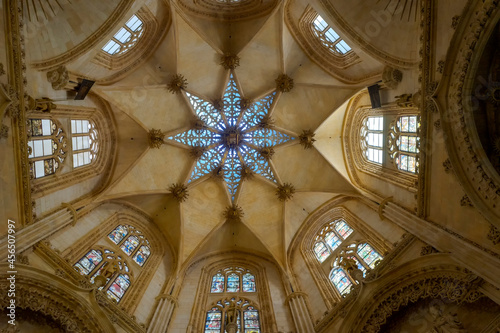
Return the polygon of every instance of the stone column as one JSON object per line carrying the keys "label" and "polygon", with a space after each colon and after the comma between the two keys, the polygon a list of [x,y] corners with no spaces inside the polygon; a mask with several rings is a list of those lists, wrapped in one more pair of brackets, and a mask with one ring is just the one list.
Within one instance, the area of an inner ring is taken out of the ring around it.
{"label": "stone column", "polygon": [[385,217],[430,245],[442,252],[450,252],[456,261],[496,287],[500,288],[500,258],[493,252],[449,229],[435,222],[424,220],[391,202],[383,202],[379,208],[382,217]]}
{"label": "stone column", "polygon": [[290,307],[295,326],[297,332],[306,333],[315,333],[314,327],[305,302],[305,298],[306,294],[301,292],[294,292],[287,297],[286,302]]}
{"label": "stone column", "polygon": [[147,330],[147,333],[163,333],[167,331],[167,328],[171,318],[174,310],[177,305],[177,299],[170,295],[165,294],[160,296],[159,295],[160,300],[157,306],[154,314],[150,324]]}

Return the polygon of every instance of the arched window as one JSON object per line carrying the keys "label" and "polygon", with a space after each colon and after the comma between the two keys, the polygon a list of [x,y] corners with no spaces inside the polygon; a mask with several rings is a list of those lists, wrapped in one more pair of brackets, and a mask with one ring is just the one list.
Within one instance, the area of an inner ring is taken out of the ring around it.
{"label": "arched window", "polygon": [[102,50],[110,55],[116,55],[123,54],[129,51],[137,42],[141,36],[143,31],[143,22],[135,15],[133,15],[122,28],[120,28],[116,34],[102,47]]}
{"label": "arched window", "polygon": [[90,164],[96,158],[98,149],[97,132],[94,123],[88,120],[71,120],[72,152],[73,150],[73,167],[75,168]]}
{"label": "arched window", "polygon": [[322,45],[334,53],[344,55],[351,51],[351,47],[342,39],[340,37],[338,33],[326,23],[326,21],[318,14],[314,20],[312,24],[313,31],[316,37],[320,40]]}
{"label": "arched window", "polygon": [[389,131],[388,139],[389,147],[388,147],[391,159],[393,159],[398,169],[407,172],[416,174],[418,171],[419,140],[418,131],[420,126],[419,117],[416,115],[407,115],[397,118],[396,122],[391,124]]}
{"label": "arched window", "polygon": [[335,220],[329,223],[325,226],[322,229],[316,236],[313,250],[319,262],[324,262],[330,255],[334,251],[341,245],[341,243],[351,235],[353,231],[353,229],[349,227],[345,221],[341,219]]}
{"label": "arched window", "polygon": [[109,298],[119,302],[129,287],[131,283],[130,277],[131,273],[127,263],[121,256],[117,255],[112,251],[108,249],[92,249],[74,265],[75,269],[82,274],[90,277],[90,282],[94,285],[98,276],[105,279],[99,289],[105,291]]}
{"label": "arched window", "polygon": [[139,266],[143,266],[147,260],[150,254],[150,247],[149,242],[144,236],[141,232],[132,226],[128,225],[118,225],[107,237],[115,244],[126,254],[132,257],[133,261],[139,265]]}
{"label": "arched window", "polygon": [[41,178],[48,175],[54,174],[60,167],[65,160],[67,149],[67,143],[66,136],[60,125],[56,121],[49,119],[28,119],[28,126],[27,130],[29,139],[28,146],[31,173],[34,178]]}
{"label": "arched window", "polygon": [[374,163],[381,164],[383,163],[383,144],[384,140],[383,129],[383,116],[378,116],[374,117],[372,116],[365,119],[361,128],[361,145],[365,155],[368,160]]}
{"label": "arched window", "polygon": [[230,267],[223,269],[219,270],[217,273],[213,275],[212,280],[210,291],[212,293],[221,293],[225,292],[232,293],[237,293],[241,292],[247,293],[252,292],[256,292],[256,288],[255,277],[250,271],[250,270],[239,267]]}
{"label": "arched window", "polygon": [[338,291],[340,295],[345,295],[349,293],[350,287],[357,283],[353,276],[354,270],[359,269],[364,277],[368,271],[374,269],[377,263],[384,258],[366,242],[364,243],[353,243],[341,249],[334,260],[329,277],[332,282]]}
{"label": "arched window", "polygon": [[216,301],[218,302],[207,311],[203,333],[221,333],[226,332],[226,326],[230,323],[237,323],[237,332],[248,333],[261,333],[261,327],[259,313],[258,309],[247,300],[240,298],[233,298]]}

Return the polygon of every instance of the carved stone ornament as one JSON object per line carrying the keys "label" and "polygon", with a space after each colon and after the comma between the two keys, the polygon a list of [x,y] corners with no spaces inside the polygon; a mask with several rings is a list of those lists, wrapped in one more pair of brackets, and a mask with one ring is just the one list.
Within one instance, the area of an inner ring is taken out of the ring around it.
{"label": "carved stone ornament", "polygon": [[260,128],[270,129],[270,128],[274,127],[274,121],[269,114],[265,114],[260,120],[257,125]]}
{"label": "carved stone ornament", "polygon": [[5,75],[6,72],[5,71],[4,67],[2,63],[0,63],[0,76]]}
{"label": "carved stone ornament", "polygon": [[9,127],[3,124],[0,127],[0,139],[2,138],[6,138],[8,137]]}
{"label": "carved stone ornament", "polygon": [[212,103],[214,107],[214,109],[220,112],[223,111],[224,107],[224,100],[222,99],[215,99]]}
{"label": "carved stone ornament", "polygon": [[500,230],[494,226],[490,224],[490,228],[487,238],[492,241],[493,244],[496,245],[500,243]]}
{"label": "carved stone ornament", "polygon": [[226,220],[231,221],[241,221],[241,220],[244,215],[242,208],[234,204],[231,206],[227,207],[223,214]]}
{"label": "carved stone ornament", "polygon": [[443,162],[443,166],[446,173],[448,173],[452,172],[453,168],[450,160],[449,158],[447,159]]}
{"label": "carved stone ornament", "polygon": [[438,63],[437,71],[440,73],[443,73],[445,64],[445,61],[441,60]]}
{"label": "carved stone ornament", "polygon": [[276,190],[276,194],[279,200],[284,202],[290,200],[293,196],[295,192],[295,188],[292,184],[288,183],[284,183],[283,185],[278,186]]}
{"label": "carved stone ornament", "polygon": [[241,169],[241,179],[244,180],[249,180],[253,178],[254,177],[254,173],[251,168],[251,167],[246,164],[242,164]]}
{"label": "carved stone ornament", "polygon": [[5,111],[11,118],[18,118],[20,111],[20,106],[19,95],[13,86],[6,84],[2,84],[0,87],[0,116],[2,116]]}
{"label": "carved stone ornament", "polygon": [[303,130],[299,137],[300,143],[300,144],[304,146],[304,149],[309,149],[313,147],[313,143],[317,140],[315,139],[314,138],[315,134],[312,130],[308,129],[310,130]]}
{"label": "carved stone ornament", "polygon": [[451,25],[454,30],[457,28],[460,22],[461,16],[459,15],[457,15],[452,18],[452,25]]}
{"label": "carved stone ornament", "polygon": [[214,169],[211,173],[211,177],[214,179],[222,181],[224,177],[224,170],[222,166],[220,165],[215,168]]}
{"label": "carved stone ornament", "polygon": [[249,109],[253,102],[251,99],[242,98],[239,103],[240,110],[243,111]]}
{"label": "carved stone ornament", "polygon": [[206,124],[202,119],[198,118],[196,118],[192,124],[193,129],[197,131],[201,131],[207,128],[208,128]]}
{"label": "carved stone ornament", "polygon": [[182,90],[186,88],[188,83],[184,76],[180,74],[175,74],[172,78],[168,84],[167,83],[167,88],[169,92],[174,93],[172,94],[178,93]]}
{"label": "carved stone ornament", "polygon": [[176,183],[178,184],[172,184],[169,188],[169,190],[172,194],[175,199],[177,199],[178,202],[184,202],[188,197],[189,196],[187,188],[188,187],[183,184],[182,184]]}
{"label": "carved stone ornament", "polygon": [[269,160],[271,159],[275,152],[273,147],[263,147],[258,150],[258,151],[261,156],[266,159]]}
{"label": "carved stone ornament", "polygon": [[473,207],[473,205],[470,199],[467,195],[465,195],[461,198],[460,205],[463,207]]}
{"label": "carved stone ornament", "polygon": [[401,71],[397,69],[393,68],[389,66],[386,66],[383,71],[382,78],[383,83],[387,88],[391,89],[395,89],[402,80],[403,75]]}
{"label": "carved stone ornament", "polygon": [[240,59],[237,55],[233,54],[226,54],[222,56],[221,55],[221,60],[220,65],[222,65],[225,69],[229,69],[233,70],[240,65]]}
{"label": "carved stone ornament", "polygon": [[47,72],[46,77],[47,75],[47,81],[51,84],[53,89],[56,90],[64,90],[67,85],[69,81],[69,75],[68,71],[65,66],[59,66],[59,67],[53,70]]}
{"label": "carved stone ornament", "polygon": [[31,97],[28,97],[28,109],[31,110],[39,112],[49,112],[52,110],[57,108],[57,105],[52,102],[54,101],[48,98],[35,99]]}
{"label": "carved stone ornament", "polygon": [[30,264],[29,259],[26,255],[20,254],[16,256],[16,262],[20,264],[28,265]]}
{"label": "carved stone ornament", "polygon": [[401,95],[395,96],[396,102],[396,104],[400,107],[406,108],[407,107],[413,107],[414,105],[413,98],[413,94],[403,94]]}
{"label": "carved stone ornament", "polygon": [[206,149],[206,147],[200,146],[194,146],[190,148],[190,153],[189,151],[190,156],[194,157],[197,160],[205,153]]}
{"label": "carved stone ornament", "polygon": [[162,145],[164,142],[165,135],[161,130],[157,129],[151,129],[148,133],[148,143],[150,148],[154,148],[159,149]]}
{"label": "carved stone ornament", "polygon": [[289,92],[293,89],[294,85],[294,82],[292,78],[291,78],[286,74],[280,74],[275,81],[276,81],[276,87],[278,91],[285,92]]}
{"label": "carved stone ornament", "polygon": [[434,122],[434,126],[436,130],[441,130],[442,126],[441,125],[441,120],[439,119]]}
{"label": "carved stone ornament", "polygon": [[500,156],[500,137],[498,137],[494,139],[493,144],[493,149],[494,153],[496,156]]}
{"label": "carved stone ornament", "polygon": [[427,246],[422,247],[420,255],[423,256],[435,253],[439,253],[439,251],[432,246],[431,245],[427,245]]}

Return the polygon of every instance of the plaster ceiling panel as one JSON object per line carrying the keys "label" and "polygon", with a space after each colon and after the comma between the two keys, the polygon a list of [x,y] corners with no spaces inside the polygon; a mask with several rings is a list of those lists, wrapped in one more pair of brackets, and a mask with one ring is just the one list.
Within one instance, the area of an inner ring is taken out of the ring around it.
{"label": "plaster ceiling panel", "polygon": [[[331,192],[332,193],[354,193],[354,188],[343,178],[341,174],[332,167],[315,148],[309,149],[304,149],[302,145],[298,144],[281,149],[277,149],[272,161],[282,182],[285,183],[291,183],[297,191]],[[339,160],[344,157],[338,156]]]}
{"label": "plaster ceiling panel", "polygon": [[271,253],[261,241],[245,224],[238,221],[227,221],[218,229],[212,232],[203,243],[203,244],[196,252],[196,256],[203,256],[218,252],[227,251],[242,251],[254,254],[264,254],[270,257],[272,257]]}
{"label": "plaster ceiling panel", "polygon": [[245,224],[257,235],[266,246],[278,262],[283,263],[283,203],[279,201],[275,193],[275,187],[258,179],[254,179],[249,181],[244,182],[237,203],[243,210],[244,215],[242,219]]}
{"label": "plaster ceiling panel", "polygon": [[276,108],[273,113],[273,117],[276,122],[276,126],[281,127],[299,134],[304,130],[310,129],[315,131],[326,118],[347,99],[355,92],[351,89],[336,89],[331,87],[317,86],[295,85],[291,92],[282,94]]}
{"label": "plaster ceiling panel", "polygon": [[285,244],[287,249],[299,229],[310,214],[326,202],[333,198],[336,195],[331,193],[309,192],[299,192],[294,194],[293,198],[285,203]]}
{"label": "plaster ceiling panel", "polygon": [[178,54],[177,58],[178,64],[177,73],[183,75],[188,82],[189,89],[212,99],[219,98],[222,87],[222,83],[226,76],[226,71],[220,64],[220,54],[211,46],[207,42],[207,40],[201,37],[199,32],[195,31],[179,14],[176,19],[178,38]]}
{"label": "plaster ceiling panel", "polygon": [[182,261],[189,257],[192,253],[202,242],[207,236],[216,226],[224,221],[223,213],[225,209],[229,204],[223,183],[212,180],[208,180],[196,186],[188,189],[189,196],[185,201],[181,203],[182,219],[183,224],[182,229],[183,242]]}
{"label": "plaster ceiling panel", "polygon": [[318,140],[314,143],[315,147],[329,163],[347,179],[349,179],[349,177],[344,159],[338,157],[343,155],[342,132],[343,122],[347,107],[350,102],[346,102],[340,107],[327,119],[321,125],[316,131],[316,136],[314,137]]}
{"label": "plaster ceiling panel", "polygon": [[292,77],[294,80],[295,84],[299,84],[322,85],[336,87],[346,87],[350,86],[340,81],[329,74],[322,69],[312,61],[308,59],[303,59],[299,66],[293,73]]}
{"label": "plaster ceiling panel", "polygon": [[149,149],[129,172],[106,192],[103,197],[117,197],[142,193],[167,193],[170,185],[181,182],[186,176],[186,172],[193,163],[192,157],[189,156],[188,150],[168,145],[164,145],[157,149]]}
{"label": "plaster ceiling panel", "polygon": [[287,25],[283,25],[283,49],[284,63],[285,73],[293,77],[295,82],[295,73],[297,69],[302,66],[302,64],[309,61],[306,55],[301,48],[296,42],[294,38],[288,29]]}
{"label": "plaster ceiling panel", "polygon": [[151,86],[149,87],[119,88],[106,90],[102,88],[101,92],[109,101],[131,117],[140,124],[148,131],[153,128],[160,129],[165,132],[188,126],[192,113],[183,97],[179,94],[172,94],[168,92],[166,86]]}
{"label": "plaster ceiling panel", "polygon": [[260,31],[256,34],[254,38],[239,54],[240,60],[240,67],[236,67],[236,72],[244,93],[247,98],[253,98],[276,87],[275,79],[282,73],[281,36],[281,29],[283,24],[280,10],[271,15]]}

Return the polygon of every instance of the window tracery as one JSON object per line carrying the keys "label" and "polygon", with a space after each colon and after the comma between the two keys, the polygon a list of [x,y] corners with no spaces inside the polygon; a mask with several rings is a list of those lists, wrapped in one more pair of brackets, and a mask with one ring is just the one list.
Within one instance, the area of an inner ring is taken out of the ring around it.
{"label": "window tracery", "polygon": [[95,249],[92,249],[77,262],[74,266],[79,273],[90,277],[89,281],[93,284],[96,283],[97,277],[102,278],[101,285],[98,289],[105,291],[106,295],[117,302],[121,302],[120,301],[131,284],[131,279],[132,273],[129,268],[127,262],[113,251],[105,248],[100,247]]}
{"label": "window tracery", "polygon": [[27,131],[29,139],[28,142],[28,149],[30,164],[31,175],[35,178],[41,178],[56,173],[60,168],[66,157],[67,149],[67,141],[66,136],[61,126],[57,121],[49,119],[28,119]]}
{"label": "window tracery", "polygon": [[314,250],[316,257],[320,263],[324,262],[330,255],[334,251],[351,235],[354,230],[343,220],[339,219],[331,222],[326,225],[318,234],[315,239]]}
{"label": "window tracery", "polygon": [[110,55],[119,55],[128,52],[131,48],[135,46],[137,42],[142,35],[143,31],[143,22],[134,14],[126,23],[123,27],[121,27],[118,31],[102,48],[102,50]]}
{"label": "window tracery", "polygon": [[256,292],[255,274],[254,276],[249,269],[238,267],[228,267],[218,271],[217,273],[213,275],[212,280],[210,291],[212,293],[221,293],[225,292],[232,293],[237,293],[242,292],[247,293]]}
{"label": "window tracery", "polygon": [[340,54],[344,55],[352,51],[351,47],[343,40],[333,28],[329,26],[327,22],[318,14],[314,20],[312,24],[313,31],[316,37],[320,40],[321,44],[325,47],[331,52]]}
{"label": "window tracery", "polygon": [[383,124],[384,120],[382,116],[373,117],[373,116],[365,119],[361,128],[361,140],[362,148],[367,159],[370,161],[381,165],[383,161],[383,131],[384,127]]}
{"label": "window tracery", "polygon": [[73,153],[73,167],[76,168],[90,164],[96,159],[98,151],[98,134],[95,125],[92,121],[81,119],[72,119],[71,122],[72,149]]}
{"label": "window tracery", "polygon": [[227,332],[227,328],[232,325],[237,327],[237,332],[250,333],[261,333],[261,327],[259,313],[257,307],[247,300],[242,298],[232,298],[220,300],[206,312],[204,333],[218,333]]}
{"label": "window tracery", "polygon": [[128,225],[118,225],[107,237],[122,250],[126,254],[132,258],[139,266],[143,266],[147,260],[151,253],[150,248],[149,242],[144,236],[141,232],[132,226]]}
{"label": "window tracery", "polygon": [[406,115],[398,118],[396,122],[391,124],[388,136],[388,146],[389,154],[399,170],[411,173],[418,173],[419,157],[419,144],[420,142],[418,132],[420,125],[419,117],[416,115]]}

